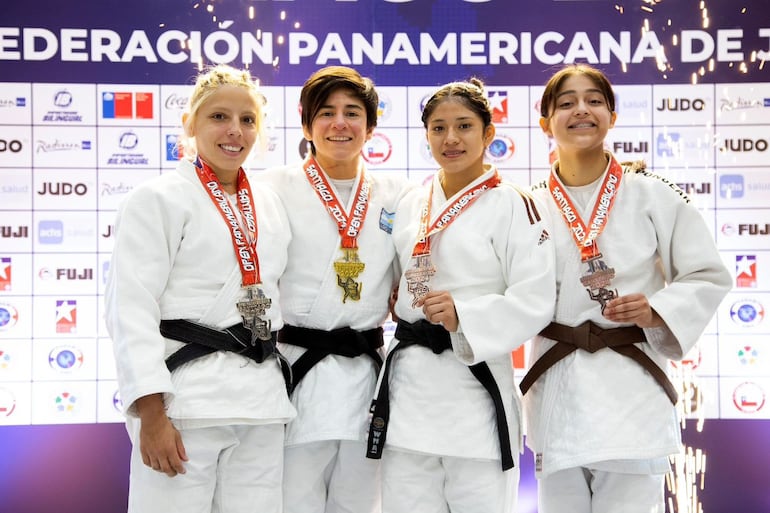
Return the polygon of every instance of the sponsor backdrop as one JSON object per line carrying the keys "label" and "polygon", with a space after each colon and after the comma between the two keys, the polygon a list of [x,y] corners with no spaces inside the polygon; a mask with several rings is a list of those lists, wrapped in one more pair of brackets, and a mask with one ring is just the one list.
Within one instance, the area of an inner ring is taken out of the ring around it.
{"label": "sponsor backdrop", "polygon": [[[486,81],[498,131],[486,155],[511,180],[526,184],[546,178],[554,149],[538,127],[539,99],[544,81],[565,62],[586,61],[603,68],[616,85],[618,121],[607,144],[622,160],[644,159],[654,171],[681,187],[703,212],[735,283],[694,352],[670,371],[683,380],[685,441],[707,453],[709,464],[701,497],[705,511],[770,511],[770,493],[760,479],[769,466],[770,321],[763,319],[770,300],[770,86],[770,21],[765,0],[748,0],[740,3],[651,1],[367,0],[142,1],[61,3],[49,1],[5,4],[0,25],[0,511],[116,512],[125,509],[128,443],[122,426],[111,344],[104,325],[102,299],[113,239],[113,219],[121,198],[141,181],[173,169],[178,158],[175,145],[192,79],[201,65],[220,62],[248,68],[261,80],[268,103],[269,140],[264,151],[249,160],[253,171],[301,158],[307,152],[297,107],[300,87],[311,71],[328,64],[349,64],[375,80],[381,97],[378,126],[363,155],[373,172],[402,174],[422,183],[435,171],[420,122],[421,106],[436,85],[476,75]],[[523,457],[521,511],[536,510],[529,452]],[[526,359],[526,347],[512,356],[520,377]],[[745,461],[735,473],[722,470],[734,457]]]}

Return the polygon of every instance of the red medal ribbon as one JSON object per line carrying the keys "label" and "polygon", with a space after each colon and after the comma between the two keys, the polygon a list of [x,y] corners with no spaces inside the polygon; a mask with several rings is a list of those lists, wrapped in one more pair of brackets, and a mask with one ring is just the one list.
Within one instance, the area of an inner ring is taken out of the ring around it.
{"label": "red medal ribbon", "polygon": [[473,187],[460,196],[440,213],[432,224],[428,227],[433,195],[433,186],[435,182],[431,183],[430,191],[421,211],[421,218],[415,246],[412,253],[413,257],[430,253],[430,237],[435,234],[447,228],[451,223],[486,191],[498,186],[502,180],[496,168],[494,174],[489,178]]}
{"label": "red medal ribbon", "polygon": [[238,169],[237,184],[237,195],[238,203],[237,207],[241,214],[243,224],[234,211],[215,173],[202,159],[197,158],[195,164],[198,177],[230,230],[233,245],[242,274],[242,283],[244,287],[261,283],[258,255],[256,250],[257,236],[257,223],[253,200],[253,196],[248,179],[242,168]]}
{"label": "red medal ribbon", "polygon": [[363,170],[355,193],[355,200],[349,213],[345,213],[341,203],[334,192],[320,166],[313,157],[309,156],[303,165],[304,172],[310,184],[326,208],[332,219],[337,225],[341,240],[341,247],[346,248],[357,248],[357,240],[364,223],[369,204],[370,190],[370,183]]}
{"label": "red medal ribbon", "polygon": [[555,170],[551,170],[548,185],[551,196],[556,204],[569,228],[577,247],[581,250],[581,260],[585,262],[600,255],[596,240],[605,229],[618,190],[621,182],[623,171],[621,166],[614,157],[610,156],[609,169],[601,186],[601,191],[596,201],[588,226],[583,221],[569,196],[556,177]]}

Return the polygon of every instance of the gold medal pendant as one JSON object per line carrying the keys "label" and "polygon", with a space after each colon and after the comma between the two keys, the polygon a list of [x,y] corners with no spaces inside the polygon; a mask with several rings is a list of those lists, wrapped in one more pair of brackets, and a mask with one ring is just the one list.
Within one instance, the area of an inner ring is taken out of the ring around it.
{"label": "gold medal pendant", "polygon": [[267,310],[271,306],[272,300],[265,295],[261,288],[255,286],[251,286],[247,288],[247,299],[237,303],[237,307],[243,319],[244,326],[252,332],[252,344],[255,344],[256,340],[271,340],[271,321],[263,318]]}
{"label": "gold medal pendant", "polygon": [[599,253],[598,255],[586,261],[588,266],[587,273],[580,278],[581,283],[587,290],[591,299],[600,303],[603,313],[607,303],[618,295],[616,290],[611,290],[611,281],[615,276],[615,269],[607,266],[603,260],[601,260],[603,254]]}
{"label": "gold medal pendant", "polygon": [[435,273],[436,269],[431,260],[429,253],[413,257],[414,266],[404,272],[407,283],[407,289],[412,295],[412,308],[416,308],[416,303],[430,291],[429,283],[431,278]]}
{"label": "gold medal pendant", "polygon": [[343,258],[334,262],[334,268],[337,275],[337,280],[338,286],[343,290],[343,304],[348,299],[358,301],[361,297],[362,283],[355,281],[364,269],[366,265],[359,260],[357,248],[341,248],[343,253]]}

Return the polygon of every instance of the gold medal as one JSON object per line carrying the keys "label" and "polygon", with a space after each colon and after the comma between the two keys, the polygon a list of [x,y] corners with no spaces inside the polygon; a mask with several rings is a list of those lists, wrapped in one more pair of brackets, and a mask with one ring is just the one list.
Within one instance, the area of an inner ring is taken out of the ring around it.
{"label": "gold medal", "polygon": [[358,301],[361,297],[362,283],[355,281],[365,268],[365,264],[359,260],[357,248],[341,248],[343,253],[343,258],[334,262],[334,268],[337,275],[338,286],[343,290],[343,304],[348,299]]}
{"label": "gold medal", "polygon": [[255,286],[251,286],[247,288],[247,299],[237,303],[237,307],[243,319],[244,326],[250,330],[252,334],[252,345],[258,340],[271,340],[271,321],[263,318],[268,308],[271,307],[272,300],[265,295],[261,288]]}
{"label": "gold medal", "polygon": [[426,295],[430,290],[429,282],[436,271],[435,267],[432,263],[429,253],[413,256],[414,266],[404,272],[407,283],[407,289],[412,295],[413,300],[411,305],[414,309],[418,301]]}

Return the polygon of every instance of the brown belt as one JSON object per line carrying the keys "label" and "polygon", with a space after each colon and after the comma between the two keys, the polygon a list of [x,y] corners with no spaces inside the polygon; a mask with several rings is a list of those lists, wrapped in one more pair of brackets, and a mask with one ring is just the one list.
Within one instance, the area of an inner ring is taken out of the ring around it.
{"label": "brown belt", "polygon": [[540,332],[541,336],[556,341],[555,345],[545,352],[533,365],[527,373],[519,386],[522,394],[526,393],[538,378],[557,362],[578,349],[582,349],[592,353],[606,347],[635,361],[651,374],[664,390],[672,403],[676,405],[678,398],[677,392],[665,373],[650,357],[634,344],[646,342],[646,338],[642,329],[636,326],[608,329],[604,329],[588,321],[576,327],[571,327],[553,322]]}

